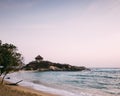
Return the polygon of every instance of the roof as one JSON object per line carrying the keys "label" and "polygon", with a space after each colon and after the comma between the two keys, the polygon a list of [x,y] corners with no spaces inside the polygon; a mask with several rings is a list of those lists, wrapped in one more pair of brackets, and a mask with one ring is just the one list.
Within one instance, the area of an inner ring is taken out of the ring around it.
{"label": "roof", "polygon": [[42,56],[38,55],[38,56],[34,58],[37,60],[42,60],[44,58]]}

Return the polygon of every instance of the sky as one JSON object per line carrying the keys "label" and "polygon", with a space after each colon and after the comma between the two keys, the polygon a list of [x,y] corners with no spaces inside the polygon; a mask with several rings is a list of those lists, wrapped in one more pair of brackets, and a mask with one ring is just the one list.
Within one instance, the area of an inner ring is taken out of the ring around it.
{"label": "sky", "polygon": [[17,46],[18,50],[24,56],[24,61],[27,65],[27,63],[34,60],[37,55],[41,55],[45,59],[43,60],[48,60],[54,62],[65,63],[73,65],[91,67],[115,67],[120,68],[120,0],[0,0],[0,39],[4,43],[11,43]]}

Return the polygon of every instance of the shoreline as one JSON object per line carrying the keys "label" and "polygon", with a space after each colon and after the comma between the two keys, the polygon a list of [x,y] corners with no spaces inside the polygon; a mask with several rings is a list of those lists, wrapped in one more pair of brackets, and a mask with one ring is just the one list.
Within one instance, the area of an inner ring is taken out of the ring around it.
{"label": "shoreline", "polygon": [[[12,90],[16,90],[23,93],[28,93],[33,95],[20,95],[23,96],[69,96],[67,95],[72,96],[114,96],[114,94],[117,96],[119,95],[119,90],[116,89],[115,92],[114,91],[114,90],[108,89],[102,90],[99,88],[100,89],[94,88],[92,88],[92,87],[88,89],[87,87],[82,89],[80,86],[79,88],[75,86],[64,86],[64,84],[60,86],[56,81],[55,81],[54,81],[54,77],[55,76],[55,78],[60,79],[61,77],[59,74],[55,75],[53,76],[53,75],[47,73],[43,74],[42,72],[42,75],[46,76],[41,78],[45,78],[44,79],[39,81],[40,78],[34,79],[37,78],[32,75],[34,75],[38,77],[39,77],[39,75],[33,74],[30,73],[30,76],[29,73],[29,72],[25,74],[21,74],[21,72],[16,72],[15,74],[15,72],[12,74],[8,74],[5,79],[5,83],[9,84],[11,83],[15,83],[19,81],[23,80],[23,82],[21,82],[20,81],[19,86],[9,85],[4,85],[9,88],[6,90],[9,91],[12,89]],[[74,73],[76,74],[70,73],[72,74],[68,74],[64,76],[70,76],[70,77],[66,79],[69,80],[71,78],[72,78],[71,81],[75,79],[71,77],[78,76],[77,77],[82,75],[79,73]],[[54,83],[52,83],[51,81],[51,83],[47,85],[47,81],[46,83],[42,82],[42,81],[46,80],[51,77],[52,77],[52,79],[54,82]],[[0,96],[20,96],[18,95],[1,95],[1,93],[0,94]],[[54,84],[58,84],[59,86],[58,88],[58,86],[54,86]],[[2,87],[0,86],[0,92],[2,92],[1,89]],[[88,71],[87,73],[84,73],[84,75],[88,74]],[[93,82],[93,86],[95,84],[97,84]],[[109,92],[113,92],[114,92],[114,93],[115,94],[112,93],[112,94]],[[106,75],[107,77],[108,79],[108,75]],[[27,78],[27,76],[29,77],[31,78]],[[44,77],[48,77],[49,78],[46,78]],[[49,74],[50,76],[50,77],[48,76]],[[114,75],[113,78],[115,78]],[[10,77],[9,78],[9,79],[6,78]],[[59,80],[57,81],[57,82],[59,82]],[[106,88],[108,88],[107,85]],[[22,73],[24,73],[23,71]],[[88,76],[90,75],[86,75]],[[57,78],[59,77],[60,77],[60,78]],[[105,76],[104,78],[106,78]],[[92,80],[91,78],[90,80]],[[64,77],[63,78],[64,80]],[[25,79],[26,78],[28,79]],[[111,78],[110,79],[111,81]]]}
{"label": "shoreline", "polygon": [[[14,85],[16,86],[12,85],[5,85],[8,84],[13,83],[6,80],[4,80],[4,84],[2,85],[0,85],[1,89],[0,87],[0,96],[7,96],[5,95],[10,96],[8,95],[12,96],[10,94],[15,95],[13,96],[18,96],[16,93],[20,94],[19,93],[24,94],[21,96],[30,96],[28,95],[33,96],[59,96],[59,95],[52,93],[54,94],[45,92],[38,90],[36,90],[32,88],[30,88],[26,86],[16,85],[18,86]],[[1,78],[0,76],[0,80],[1,82]],[[9,94],[6,93],[8,92]]]}

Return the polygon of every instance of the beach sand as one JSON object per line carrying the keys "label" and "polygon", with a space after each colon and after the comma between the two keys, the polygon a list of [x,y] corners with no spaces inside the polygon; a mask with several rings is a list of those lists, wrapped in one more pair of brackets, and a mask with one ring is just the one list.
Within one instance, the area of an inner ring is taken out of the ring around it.
{"label": "beach sand", "polygon": [[[27,87],[20,86],[10,85],[5,85],[11,82],[9,82],[5,81],[3,85],[0,84],[0,96],[59,96],[54,94],[55,93],[52,94],[40,91],[35,90]],[[1,77],[0,80],[1,82]]]}

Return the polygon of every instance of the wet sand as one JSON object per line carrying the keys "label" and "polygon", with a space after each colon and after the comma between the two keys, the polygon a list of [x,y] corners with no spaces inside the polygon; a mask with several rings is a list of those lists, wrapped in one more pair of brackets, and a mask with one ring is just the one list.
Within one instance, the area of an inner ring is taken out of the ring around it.
{"label": "wet sand", "polygon": [[[55,95],[53,92],[53,94],[40,91],[35,90],[31,88],[21,86],[17,85],[19,86],[13,85],[7,85],[11,83],[10,82],[5,81],[3,85],[0,84],[0,96],[57,96],[59,95]],[[1,82],[1,77],[0,80]]]}

